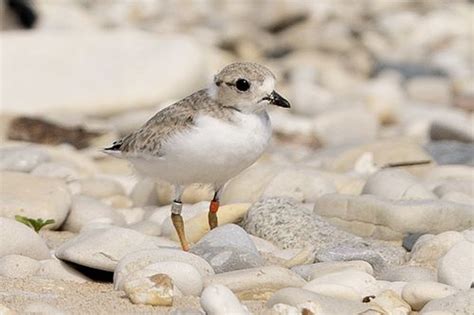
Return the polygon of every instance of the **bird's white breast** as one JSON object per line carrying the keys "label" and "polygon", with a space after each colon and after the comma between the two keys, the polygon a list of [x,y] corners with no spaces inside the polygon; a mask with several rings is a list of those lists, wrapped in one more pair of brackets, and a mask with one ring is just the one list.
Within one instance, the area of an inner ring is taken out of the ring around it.
{"label": "bird's white breast", "polygon": [[162,147],[164,155],[157,159],[133,159],[132,162],[139,171],[148,175],[159,177],[171,183],[181,184],[202,183],[209,183],[219,186],[255,162],[264,151],[268,144],[271,136],[271,125],[267,112],[263,112],[246,114],[237,112],[230,122],[202,114],[195,119],[195,125],[190,129],[172,136]]}

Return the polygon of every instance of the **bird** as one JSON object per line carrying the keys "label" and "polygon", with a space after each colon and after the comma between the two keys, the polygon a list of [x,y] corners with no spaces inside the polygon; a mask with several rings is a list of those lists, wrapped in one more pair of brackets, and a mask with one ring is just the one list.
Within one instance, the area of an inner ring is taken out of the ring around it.
{"label": "bird", "polygon": [[189,184],[208,184],[215,192],[209,206],[208,219],[210,231],[218,225],[219,200],[224,186],[232,178],[253,164],[262,155],[269,144],[272,132],[271,122],[267,110],[269,104],[290,109],[290,102],[275,91],[276,77],[266,66],[250,62],[237,62],[225,66],[214,78],[208,86],[159,111],[141,127],[115,142],[109,147],[105,148],[104,152],[119,158],[128,160],[139,175],[159,178],[173,185],[175,190],[174,199],[171,205],[171,219],[183,250],[189,250],[189,243],[186,238],[182,214],[182,196],[184,188]]}

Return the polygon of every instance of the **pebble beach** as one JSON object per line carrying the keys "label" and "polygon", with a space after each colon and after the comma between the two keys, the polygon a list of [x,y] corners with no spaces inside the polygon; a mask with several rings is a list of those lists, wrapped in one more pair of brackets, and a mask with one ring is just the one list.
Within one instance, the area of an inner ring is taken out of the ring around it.
{"label": "pebble beach", "polygon": [[[473,2],[468,0],[358,1],[261,0],[257,1],[159,1],[147,0],[67,1],[37,0],[33,5],[38,18],[32,30],[21,28],[5,2],[0,4],[1,21],[0,42],[0,315],[26,314],[65,314],[308,315],[474,315],[474,105]],[[140,178],[128,162],[102,153],[103,148],[144,124],[155,112],[208,85],[219,70],[235,61],[253,61],[269,67],[277,77],[276,89],[290,101],[292,109],[270,108],[273,134],[269,148],[256,163],[231,180],[222,192],[218,227],[210,231],[207,214],[213,193],[209,187],[198,184],[187,187],[182,198],[186,235],[191,244],[189,252],[182,251],[170,217],[173,186],[157,178]],[[25,219],[53,220],[36,231]]]}

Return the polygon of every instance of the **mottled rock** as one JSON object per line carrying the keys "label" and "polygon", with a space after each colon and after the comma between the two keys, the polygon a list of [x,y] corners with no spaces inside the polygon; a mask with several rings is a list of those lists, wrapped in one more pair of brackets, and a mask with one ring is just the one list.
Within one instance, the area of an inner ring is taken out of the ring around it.
{"label": "mottled rock", "polygon": [[374,299],[371,299],[368,305],[375,308],[379,312],[384,312],[381,314],[392,314],[409,315],[411,311],[410,305],[403,300],[397,293],[391,290],[386,290],[376,295]]}
{"label": "mottled rock", "polygon": [[151,276],[133,279],[126,279],[124,283],[124,290],[133,304],[141,304],[157,306],[171,306],[173,303],[174,292],[172,279],[168,276],[163,274],[155,274]]}
{"label": "mottled rock", "polygon": [[[0,184],[0,216],[12,218],[16,215],[20,215],[32,218],[54,219],[55,223],[44,227],[47,229],[56,229],[63,223],[67,216],[71,205],[71,197],[68,189],[64,181],[58,179],[43,177],[38,177],[26,174],[15,172],[2,172],[0,175],[1,179]],[[25,193],[29,195],[25,199]]]}
{"label": "mottled rock", "polygon": [[103,229],[94,229],[83,232],[74,238],[67,241],[56,250],[56,257],[68,261],[81,265],[101,270],[110,271],[114,271],[119,261],[129,253],[144,249],[157,249],[164,246],[174,245],[174,242],[156,237],[148,236],[132,230],[118,227],[111,227]]}
{"label": "mottled rock", "polygon": [[306,246],[313,246],[318,250],[344,242],[358,242],[359,238],[351,234],[338,229],[319,216],[313,216],[310,210],[298,205],[293,199],[275,197],[260,200],[252,205],[243,221],[242,226],[248,233],[265,239],[282,248],[302,248]]}
{"label": "mottled rock", "polygon": [[250,238],[244,230],[238,226],[233,224],[227,224],[213,229],[191,248],[190,252],[195,254],[205,259],[213,268],[216,273],[219,273],[250,268],[259,267],[263,265],[263,260],[260,254]]}
{"label": "mottled rock", "polygon": [[246,307],[242,305],[238,299],[233,293],[230,289],[223,285],[217,284],[206,286],[206,288],[201,295],[200,303],[206,314],[211,315],[236,314],[234,315],[246,315],[250,314]]}
{"label": "mottled rock", "polygon": [[44,240],[36,233],[33,230],[22,223],[9,219],[0,217],[0,238],[3,242],[0,242],[0,258],[9,255],[20,255],[35,259],[46,259],[50,258],[49,250]]}
{"label": "mottled rock", "polygon": [[447,251],[451,248],[456,244],[464,239],[462,233],[455,231],[449,231],[434,235],[425,235],[419,238],[415,244],[413,248],[411,253],[410,264],[417,265],[422,265],[434,268],[436,268],[438,263],[439,258],[445,255]]}

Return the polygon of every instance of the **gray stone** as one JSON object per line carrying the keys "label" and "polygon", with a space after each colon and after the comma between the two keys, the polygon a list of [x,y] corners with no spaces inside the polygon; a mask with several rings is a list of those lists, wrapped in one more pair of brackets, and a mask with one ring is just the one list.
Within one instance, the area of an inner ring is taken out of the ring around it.
{"label": "gray stone", "polygon": [[38,148],[31,147],[25,146],[20,146],[16,147],[9,147],[0,149],[0,170],[4,171],[8,171],[29,172],[41,163],[48,161],[50,157],[46,152]]}
{"label": "gray stone", "polygon": [[[45,226],[46,229],[56,229],[61,226],[68,214],[71,203],[71,197],[65,182],[59,179],[44,177],[39,177],[17,172],[0,172],[0,216],[12,218],[16,215],[20,215],[35,219],[39,218],[44,219],[53,219],[56,223]],[[24,195],[27,194],[27,199]]]}
{"label": "gray stone", "polygon": [[326,220],[316,215],[312,215],[310,210],[300,206],[291,199],[285,198],[275,197],[260,200],[252,205],[245,216],[242,226],[248,233],[262,238],[273,243],[279,247],[284,248],[303,248],[307,246],[314,246],[317,251],[327,247],[346,242],[359,242],[361,239],[353,234],[340,230],[326,221]]}
{"label": "gray stone", "polygon": [[438,164],[442,165],[453,164],[460,164],[474,166],[474,144],[470,143],[463,143],[455,141],[447,140],[442,141],[430,142],[424,146],[428,152]]}
{"label": "gray stone", "polygon": [[466,315],[470,315],[474,314],[474,303],[471,302],[474,300],[474,290],[470,289],[444,298],[432,300],[427,303],[421,310],[420,315],[427,314],[430,312],[446,312],[446,314]]}
{"label": "gray stone", "polygon": [[404,266],[400,267],[392,268],[383,272],[377,279],[384,280],[393,282],[396,281],[403,281],[407,282],[414,281],[436,281],[437,276],[435,272],[431,269],[426,268],[417,266]]}
{"label": "gray stone", "polygon": [[232,224],[228,224],[216,228],[207,233],[200,241],[191,248],[190,252],[195,254],[205,259],[213,268],[216,273],[219,273],[249,268],[258,267],[263,265],[263,260],[253,242],[244,230],[239,226]]}
{"label": "gray stone", "polygon": [[29,257],[35,259],[46,259],[50,258],[49,250],[44,240],[30,228],[25,225],[14,220],[0,217],[0,257],[11,255],[20,255]]}
{"label": "gray stone", "polygon": [[125,220],[121,214],[113,208],[98,200],[89,196],[75,195],[72,200],[72,204],[70,212],[62,228],[64,230],[74,232],[78,232],[85,226],[92,223],[103,223],[120,226],[125,224]]}
{"label": "gray stone", "polygon": [[414,245],[419,238],[423,235],[425,234],[421,233],[408,233],[403,239],[402,245],[407,251],[411,251]]}
{"label": "gray stone", "polygon": [[101,270],[110,271],[114,271],[119,261],[129,253],[144,249],[156,249],[166,246],[173,246],[176,244],[169,240],[145,235],[141,233],[128,229],[115,227],[109,228],[88,230],[69,240],[59,247],[56,252],[56,257],[68,261],[81,265]]}

